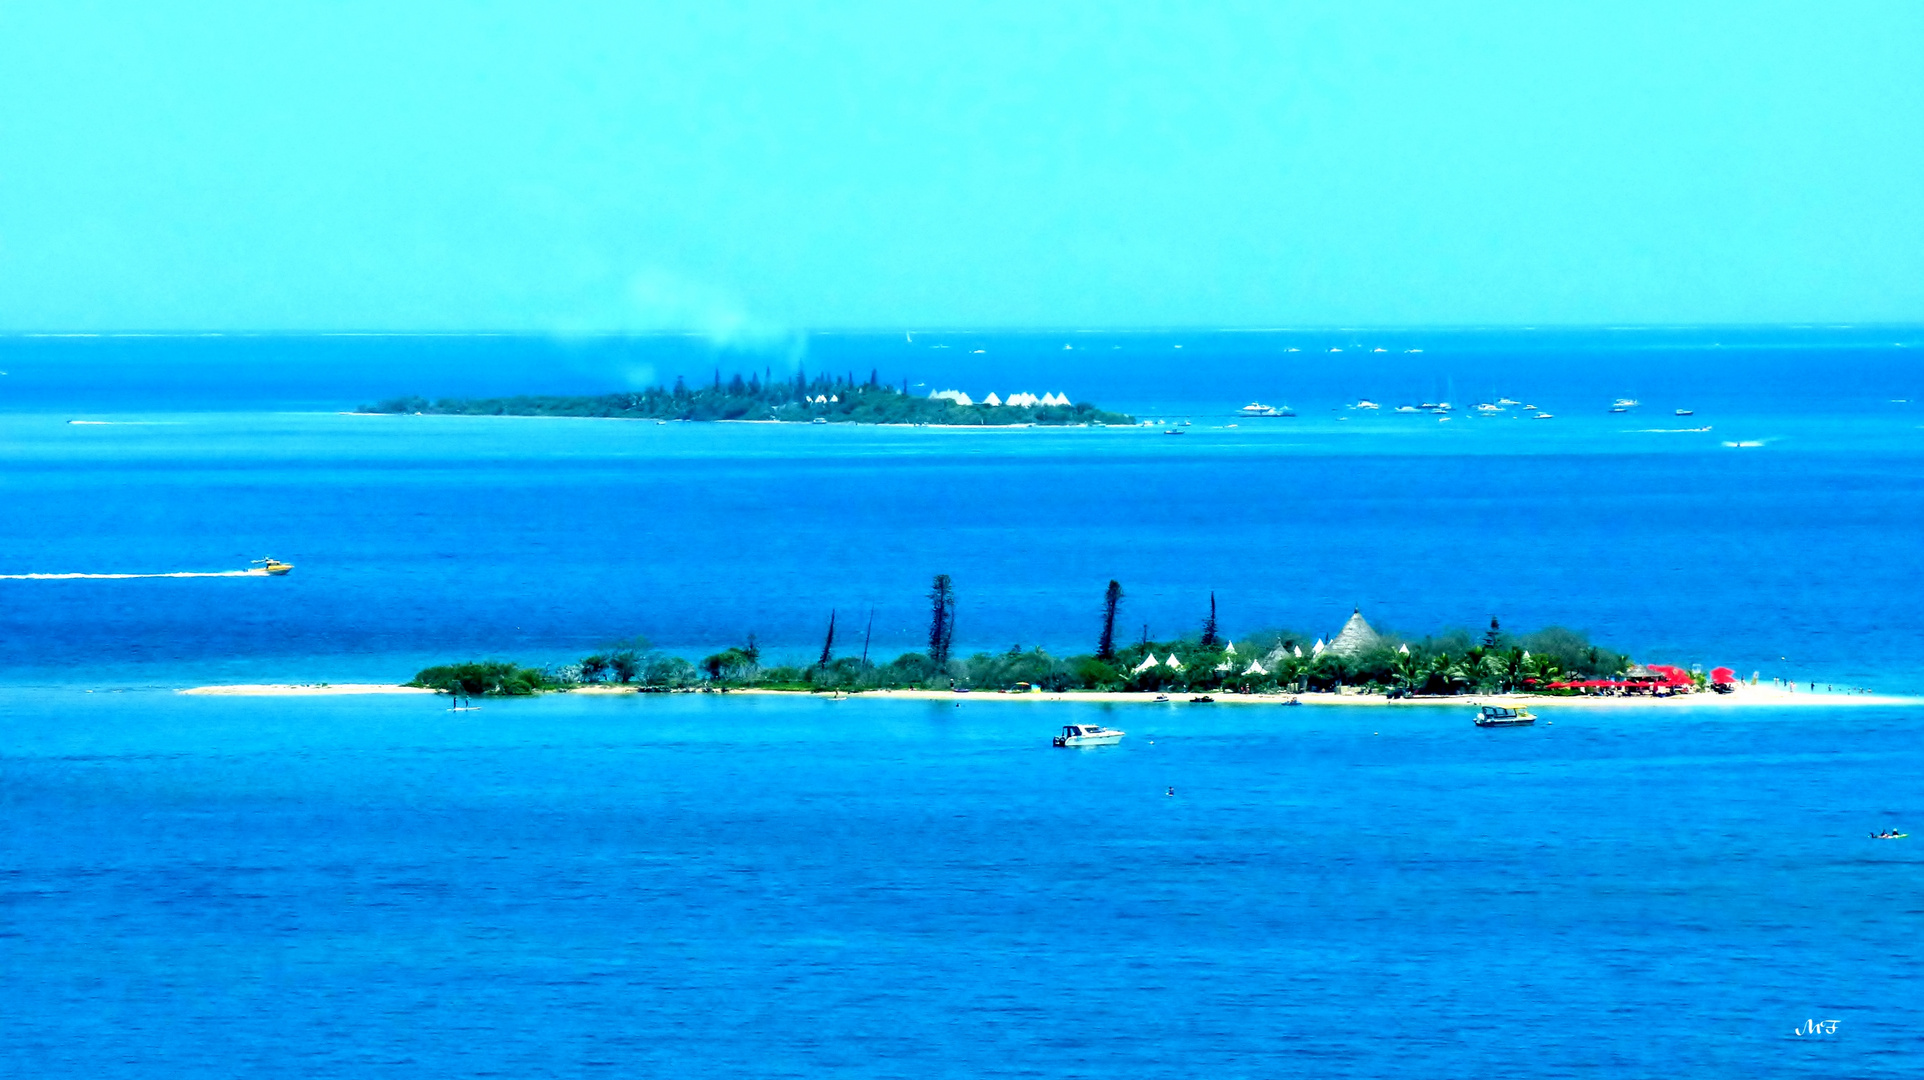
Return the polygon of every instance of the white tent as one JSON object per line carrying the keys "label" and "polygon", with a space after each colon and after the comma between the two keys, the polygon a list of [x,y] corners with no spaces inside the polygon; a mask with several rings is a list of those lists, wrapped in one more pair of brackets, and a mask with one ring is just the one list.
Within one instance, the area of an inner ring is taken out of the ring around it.
{"label": "white tent", "polygon": [[1227,672],[1231,670],[1232,665],[1226,660],[1214,666],[1213,670],[1217,672]]}
{"label": "white tent", "polygon": [[1164,662],[1166,666],[1173,670],[1180,671],[1185,667],[1173,652]]}
{"label": "white tent", "polygon": [[1259,661],[1252,661],[1248,668],[1244,671],[1243,675],[1266,675],[1268,672]]}
{"label": "white tent", "polygon": [[828,403],[839,403],[839,395],[830,395],[828,399]]}
{"label": "white tent", "polygon": [[931,391],[928,396],[931,400],[940,399],[946,399],[958,405],[967,406],[974,404],[969,395],[964,392],[956,390],[943,390],[939,391]]}
{"label": "white tent", "polygon": [[1304,654],[1299,646],[1295,646],[1293,650],[1295,658],[1303,658]]}
{"label": "white tent", "polygon": [[1327,645],[1319,638],[1313,645],[1311,653],[1311,657],[1317,657],[1327,650]]}
{"label": "white tent", "polygon": [[1410,655],[1410,651],[1407,646],[1407,644],[1399,645],[1398,653],[1405,656]]}
{"label": "white tent", "polygon": [[990,406],[1000,406],[1003,402],[992,392],[984,399],[983,404]]}
{"label": "white tent", "polygon": [[1236,650],[1233,641],[1227,644],[1225,648],[1225,656],[1232,656],[1236,655]]}
{"label": "white tent", "polygon": [[1133,669],[1133,673],[1140,674],[1157,666],[1159,662],[1153,653],[1150,653],[1144,660]]}

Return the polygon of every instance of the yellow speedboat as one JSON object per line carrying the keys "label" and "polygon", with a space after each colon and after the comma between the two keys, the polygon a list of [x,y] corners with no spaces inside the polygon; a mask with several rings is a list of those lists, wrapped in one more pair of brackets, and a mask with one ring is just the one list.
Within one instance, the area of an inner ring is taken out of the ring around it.
{"label": "yellow speedboat", "polygon": [[266,574],[278,576],[287,574],[294,568],[292,564],[284,563],[269,556],[259,560],[255,560],[255,565],[259,566]]}

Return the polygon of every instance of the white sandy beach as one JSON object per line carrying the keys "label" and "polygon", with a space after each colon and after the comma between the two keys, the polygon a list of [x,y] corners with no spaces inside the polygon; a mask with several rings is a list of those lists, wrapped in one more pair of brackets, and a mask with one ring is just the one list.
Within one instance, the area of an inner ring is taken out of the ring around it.
{"label": "white sandy beach", "polygon": [[[1541,708],[1709,707],[1884,706],[1924,703],[1922,698],[1896,695],[1789,692],[1775,687],[1744,686],[1730,694],[1698,693],[1661,698],[1646,696],[1605,697],[1502,694],[1407,698],[1392,700],[1383,695],[1318,693],[1293,694],[1243,694],[1218,691],[1210,694],[1216,704],[1232,705],[1285,705],[1293,701],[1305,706],[1373,707],[1474,707],[1484,705]],[[1096,702],[1122,704],[1158,704],[1154,693],[1074,691],[1057,693],[1003,693],[984,691],[879,690],[847,695],[851,697],[1036,702]],[[1188,703],[1193,694],[1170,692],[1162,704]],[[745,690],[730,693],[796,693],[792,691]]]}
{"label": "white sandy beach", "polygon": [[[1688,708],[1893,706],[1924,703],[1924,699],[1901,695],[1792,692],[1778,687],[1744,685],[1729,694],[1697,693],[1667,697],[1570,697],[1520,694],[1425,697],[1391,700],[1382,695],[1315,693],[1295,695],[1216,692],[1211,695],[1218,705],[1288,705],[1355,707],[1473,707],[1484,705],[1543,708]],[[1053,693],[1004,693],[992,691],[900,690],[875,690],[846,694],[845,698],[1058,703],[1159,704],[1154,693],[1077,691]],[[238,684],[194,687],[177,691],[182,694],[216,696],[311,696],[431,694],[437,691],[415,687],[380,684]],[[634,687],[599,685],[575,688],[564,693],[599,696],[640,693]],[[728,690],[732,694],[808,697],[829,697],[827,693],[765,689]],[[1171,692],[1161,704],[1187,703],[1192,694]]]}
{"label": "white sandy beach", "polygon": [[432,694],[437,691],[417,687],[383,684],[234,684],[195,687],[177,691],[182,694],[213,696],[332,696],[355,695],[409,695]]}

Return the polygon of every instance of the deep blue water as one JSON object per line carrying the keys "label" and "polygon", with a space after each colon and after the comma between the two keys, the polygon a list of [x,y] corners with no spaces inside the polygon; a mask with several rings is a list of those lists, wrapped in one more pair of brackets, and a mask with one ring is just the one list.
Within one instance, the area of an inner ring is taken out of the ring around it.
{"label": "deep blue water", "polygon": [[[287,577],[0,582],[0,1070],[23,1075],[1225,1075],[1915,1075],[1918,841],[1868,842],[1874,828],[1918,825],[1916,709],[1568,714],[1529,732],[1476,732],[1455,711],[1126,709],[1106,715],[1134,734],[1103,752],[1050,752],[1044,738],[1075,711],[1027,704],[548,698],[453,715],[422,699],[194,699],[169,690],[211,681],[399,681],[427,662],[486,655],[550,663],[635,634],[694,656],[755,635],[777,656],[814,655],[831,609],[847,632],[873,615],[875,653],[916,647],[929,575],[954,575],[963,647],[1089,649],[1105,582],[1125,583],[1125,620],[1162,638],[1197,628],[1213,591],[1231,635],[1278,626],[1327,636],[1357,604],[1382,627],[1576,626],[1641,658],[1891,691],[1924,692],[1918,540],[1924,521],[1924,397],[1899,330],[1790,335],[1682,330],[1627,346],[1620,335],[1385,334],[869,337],[810,340],[800,362],[986,389],[1052,390],[1195,422],[1178,438],[1155,429],[992,432],[339,415],[385,393],[604,389],[616,369],[777,360],[717,354],[694,343],[425,339],[0,339],[0,573],[228,570],[268,553],[298,564]],[[1558,412],[1556,421],[1435,420],[1345,409],[1356,397],[1443,396],[1466,402],[1510,392]],[[1244,423],[1227,414],[1252,397],[1295,404],[1296,420]],[[1809,1018],[1840,1020],[1835,1037],[1790,1037]],[[1638,414],[1606,414],[1616,395],[1643,397]]]}
{"label": "deep blue water", "polygon": [[49,414],[0,416],[0,491],[11,511],[0,524],[0,564],[10,572],[154,572],[231,569],[268,553],[298,565],[287,579],[0,581],[0,672],[16,683],[188,685],[203,681],[401,679],[427,662],[472,654],[561,662],[633,634],[697,657],[755,634],[779,655],[814,656],[832,610],[846,646],[874,612],[874,652],[891,656],[920,642],[929,577],[949,572],[960,594],[958,637],[965,648],[1092,649],[1103,586],[1113,576],[1126,586],[1125,626],[1162,639],[1197,629],[1213,592],[1231,634],[1281,627],[1328,636],[1358,604],[1375,623],[1416,633],[1449,626],[1577,626],[1641,658],[1891,689],[1924,689],[1917,537],[1924,528],[1924,439],[1915,426],[1881,419],[1854,426],[1777,422],[1761,448],[1726,449],[1719,433],[1642,433],[1617,421],[1432,423],[1388,417],[1192,429],[1180,438],[1154,430],[960,431],[243,413],[151,414],[143,422],[78,427]]}
{"label": "deep blue water", "polygon": [[[0,720],[6,830],[0,834],[0,1038],[9,1072],[22,1076],[810,1075],[903,1076],[1914,1076],[1924,1064],[1916,982],[1924,859],[1910,843],[1867,840],[1869,829],[1919,819],[1924,745],[1914,712],[1563,712],[1531,731],[1478,732],[1459,710],[1266,710],[1229,706],[1047,707],[1020,701],[840,702],[684,697],[497,702],[459,718],[422,699],[256,701],[19,691]],[[1131,730],[1117,748],[1054,752],[1049,726],[1087,716]],[[1839,1021],[1834,1036],[1793,1037],[1807,1019]]]}

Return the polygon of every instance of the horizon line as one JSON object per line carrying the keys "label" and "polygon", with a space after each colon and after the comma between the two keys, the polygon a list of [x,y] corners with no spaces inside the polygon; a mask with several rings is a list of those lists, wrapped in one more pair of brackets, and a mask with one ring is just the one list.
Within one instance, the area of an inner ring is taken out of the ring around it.
{"label": "horizon line", "polygon": [[1662,323],[1571,323],[1313,324],[1277,326],[1184,325],[1093,327],[1063,325],[1034,327],[901,325],[864,327],[836,326],[792,329],[738,339],[690,328],[563,330],[535,328],[420,329],[51,329],[0,330],[0,339],[260,338],[265,337],[342,338],[544,338],[553,339],[676,338],[706,340],[722,348],[745,347],[798,337],[906,335],[1009,335],[1018,336],[1075,335],[1237,334],[1480,333],[1551,334],[1577,332],[1610,333],[1753,331],[1824,332],[1898,330],[1924,330],[1924,319],[1906,322]]}

